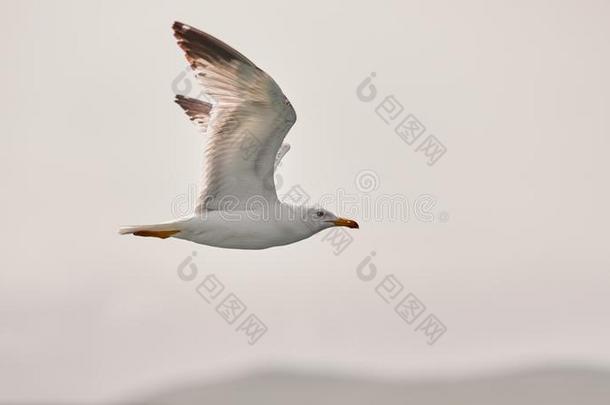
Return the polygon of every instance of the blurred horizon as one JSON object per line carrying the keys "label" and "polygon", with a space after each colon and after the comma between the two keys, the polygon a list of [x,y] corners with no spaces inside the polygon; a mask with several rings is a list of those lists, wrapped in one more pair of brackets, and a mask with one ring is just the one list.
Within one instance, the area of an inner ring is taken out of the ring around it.
{"label": "blurred horizon", "polygon": [[[375,401],[383,401],[384,405],[402,404],[406,401],[415,401],[420,405],[461,404],[483,403],[533,405],[551,403],[555,405],[582,403],[593,405],[606,403],[610,393],[610,369],[590,367],[560,367],[541,366],[509,371],[497,371],[492,373],[457,377],[433,377],[405,379],[395,378],[375,378],[332,372],[301,371],[276,368],[242,371],[230,377],[217,378],[210,381],[199,382],[195,379],[177,384],[163,384],[159,387],[143,389],[138,392],[125,393],[110,400],[92,402],[98,404],[128,405],[191,405],[209,403],[217,405],[246,403],[261,404],[271,403],[352,405],[369,404]],[[24,405],[45,404],[68,405],[82,401],[39,402],[18,402]]]}

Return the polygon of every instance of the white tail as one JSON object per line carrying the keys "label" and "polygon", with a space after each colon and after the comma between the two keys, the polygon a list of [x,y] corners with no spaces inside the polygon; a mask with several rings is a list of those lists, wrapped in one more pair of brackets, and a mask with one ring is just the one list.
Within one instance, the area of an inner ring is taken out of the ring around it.
{"label": "white tail", "polygon": [[174,235],[180,232],[177,228],[176,224],[157,224],[155,225],[125,226],[119,229],[119,234],[132,234],[136,236],[151,237],[155,237],[165,239]]}

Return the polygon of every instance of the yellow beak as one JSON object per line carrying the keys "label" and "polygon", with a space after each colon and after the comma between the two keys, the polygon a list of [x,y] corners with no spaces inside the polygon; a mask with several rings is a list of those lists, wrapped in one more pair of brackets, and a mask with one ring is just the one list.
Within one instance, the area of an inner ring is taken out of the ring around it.
{"label": "yellow beak", "polygon": [[358,223],[355,221],[349,219],[343,218],[338,218],[333,222],[335,226],[345,226],[345,227],[358,229],[359,227]]}

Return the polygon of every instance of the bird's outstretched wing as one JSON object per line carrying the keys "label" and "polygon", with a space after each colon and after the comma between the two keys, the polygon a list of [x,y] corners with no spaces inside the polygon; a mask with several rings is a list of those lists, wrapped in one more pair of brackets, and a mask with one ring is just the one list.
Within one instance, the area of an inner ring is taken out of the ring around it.
{"label": "bird's outstretched wing", "polygon": [[236,210],[243,209],[251,198],[263,199],[272,203],[277,201],[274,180],[274,164],[283,139],[296,120],[294,109],[273,79],[240,53],[212,36],[182,23],[175,22],[173,26],[174,34],[188,61],[204,91],[214,102],[210,109],[207,103],[180,96],[176,100],[187,113],[209,136],[204,183],[196,211],[226,209]]}

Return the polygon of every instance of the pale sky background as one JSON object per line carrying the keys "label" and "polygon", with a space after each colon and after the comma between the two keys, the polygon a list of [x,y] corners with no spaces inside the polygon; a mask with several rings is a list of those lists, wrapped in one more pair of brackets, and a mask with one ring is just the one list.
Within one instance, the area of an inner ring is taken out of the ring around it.
{"label": "pale sky background", "polygon": [[[610,115],[610,3],[603,1],[482,1],[288,2],[2,1],[0,150],[3,224],[0,281],[0,401],[60,400],[88,401],[112,399],[193,379],[214,379],[256,368],[283,367],[401,378],[444,375],[466,375],[545,364],[610,365],[609,145]],[[350,232],[355,240],[338,256],[322,234],[297,244],[260,251],[221,250],[177,240],[154,240],[116,235],[119,225],[157,222],[172,219],[172,203],[199,181],[203,138],[173,102],[172,82],[187,65],[169,27],[177,19],[213,34],[242,52],[276,80],[297,110],[298,120],[286,139],[292,146],[281,167],[282,192],[298,183],[315,200],[340,188],[362,198],[354,182],[359,172],[372,171],[378,183],[367,197],[400,194],[413,201],[425,193],[435,197],[434,222],[360,219],[361,229]],[[196,285],[212,272],[268,326],[268,332],[253,345],[195,292]],[[375,114],[376,104],[390,94],[425,125],[448,149],[433,167]],[[421,299],[428,309],[414,325],[407,325],[375,292],[375,285],[390,273],[409,291]],[[415,326],[428,314],[437,315],[448,331],[432,346]],[[181,281],[175,269],[194,250],[199,274],[195,282]],[[366,104],[356,97],[356,88],[372,71],[378,99]],[[372,250],[378,274],[372,282],[358,279],[355,268]]]}

